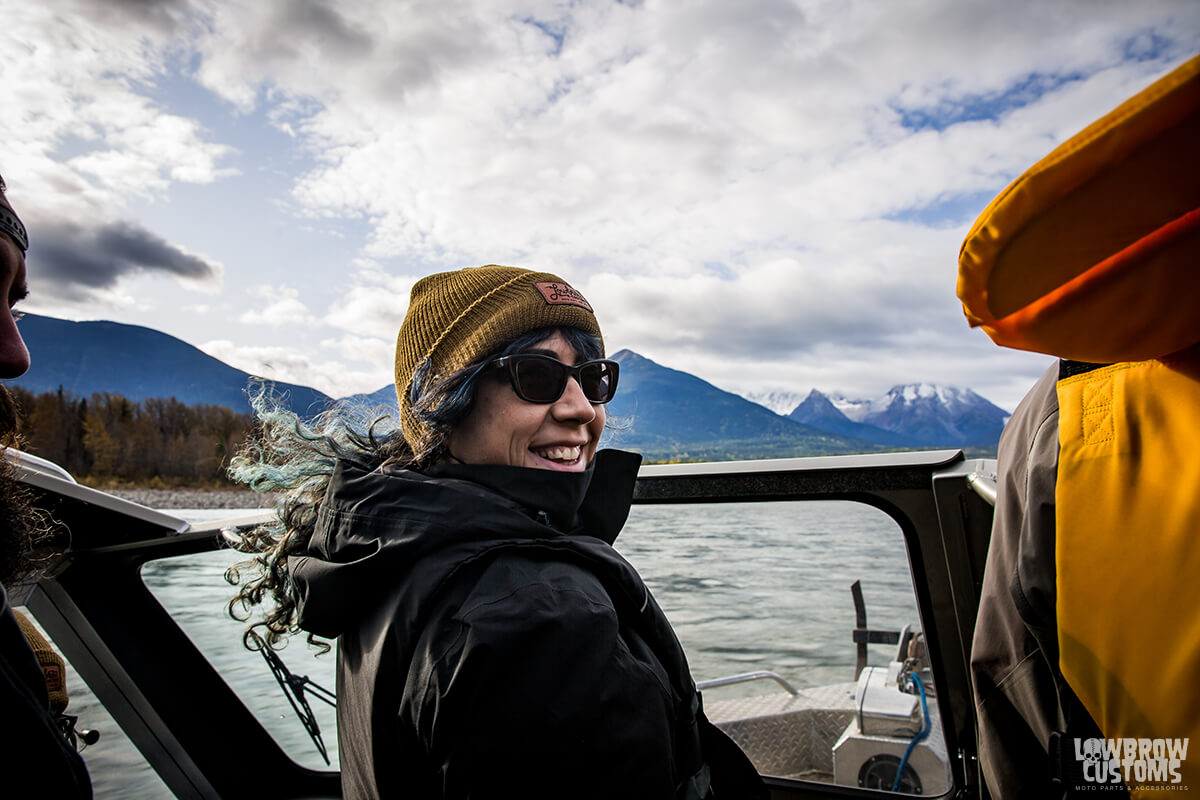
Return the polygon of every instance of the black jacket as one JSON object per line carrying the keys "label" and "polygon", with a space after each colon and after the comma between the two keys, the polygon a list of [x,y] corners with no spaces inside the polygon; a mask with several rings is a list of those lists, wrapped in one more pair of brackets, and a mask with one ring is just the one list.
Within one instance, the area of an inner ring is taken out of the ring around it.
{"label": "black jacket", "polygon": [[66,739],[51,714],[44,674],[9,605],[4,587],[0,584],[0,773],[8,785],[27,785],[30,797],[61,798],[92,798],[90,779],[82,758]]}
{"label": "black jacket", "polygon": [[603,450],[587,473],[575,474],[512,467],[445,465],[427,471],[368,472],[341,462],[334,473],[307,555],[289,564],[300,596],[300,625],[321,636],[338,638],[338,731],[345,797],[466,798],[641,798],[766,797],[761,782],[742,753],[705,718],[682,650],[663,613],[636,572],[610,545],[626,519],[640,456]]}

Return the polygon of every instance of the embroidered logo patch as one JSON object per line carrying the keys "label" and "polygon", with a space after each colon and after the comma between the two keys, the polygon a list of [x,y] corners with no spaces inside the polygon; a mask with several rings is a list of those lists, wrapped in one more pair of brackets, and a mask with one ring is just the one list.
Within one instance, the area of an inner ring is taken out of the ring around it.
{"label": "embroidered logo patch", "polygon": [[42,667],[48,692],[54,692],[63,690],[65,683],[61,669],[57,665],[45,664]]}
{"label": "embroidered logo patch", "polygon": [[534,285],[549,305],[560,305],[564,304],[578,306],[594,313],[591,306],[581,294],[566,283],[552,282],[535,282]]}

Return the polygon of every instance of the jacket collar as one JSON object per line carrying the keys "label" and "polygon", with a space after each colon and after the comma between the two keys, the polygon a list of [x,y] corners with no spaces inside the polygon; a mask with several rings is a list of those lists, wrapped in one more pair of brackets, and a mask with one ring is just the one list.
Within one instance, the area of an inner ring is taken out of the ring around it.
{"label": "jacket collar", "polygon": [[337,462],[305,554],[288,558],[288,567],[297,596],[299,627],[324,637],[335,638],[390,593],[403,593],[408,615],[417,615],[423,601],[459,563],[499,542],[528,542],[538,539],[557,539],[560,546],[590,549],[593,545],[618,558],[610,546],[628,516],[640,455],[616,451],[600,451],[587,474],[571,474],[516,467],[445,465],[421,474],[410,470],[372,471],[346,461]]}
{"label": "jacket collar", "polygon": [[600,450],[586,471],[575,473],[496,465],[440,464],[425,470],[427,476],[441,483],[460,482],[482,488],[536,519],[541,519],[563,533],[581,533],[598,538],[611,545],[628,517],[633,489],[641,459],[639,454],[615,450]]}

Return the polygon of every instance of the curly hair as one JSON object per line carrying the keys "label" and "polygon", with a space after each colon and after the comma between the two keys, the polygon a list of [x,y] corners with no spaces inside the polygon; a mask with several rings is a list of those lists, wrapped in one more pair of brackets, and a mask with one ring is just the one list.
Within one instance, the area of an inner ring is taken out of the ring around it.
{"label": "curly hair", "polygon": [[[342,403],[308,421],[283,407],[277,398],[260,382],[252,392],[251,402],[257,417],[256,431],[233,458],[227,474],[258,492],[280,492],[272,520],[233,537],[233,547],[254,557],[229,567],[224,577],[239,589],[226,607],[231,617],[242,622],[250,621],[255,606],[271,601],[262,619],[248,626],[242,639],[246,649],[277,648],[298,631],[298,596],[290,578],[288,559],[306,553],[335,465],[342,460],[371,471],[386,466],[420,470],[447,457],[446,438],[471,411],[479,381],[489,363],[499,357],[524,352],[558,332],[583,360],[603,357],[601,339],[576,328],[542,328],[525,333],[476,362],[446,376],[434,376],[418,369],[412,385],[412,412],[428,426],[431,435],[414,446],[404,439],[393,416],[375,409]],[[308,632],[306,641],[326,653],[331,646]],[[252,573],[243,581],[243,570]]]}
{"label": "curly hair", "polygon": [[14,584],[26,581],[49,565],[69,536],[69,532],[46,512],[36,507],[30,489],[19,480],[19,471],[15,461],[3,451],[23,448],[24,441],[20,431],[20,409],[5,385],[0,384],[0,533],[0,583],[12,591]]}

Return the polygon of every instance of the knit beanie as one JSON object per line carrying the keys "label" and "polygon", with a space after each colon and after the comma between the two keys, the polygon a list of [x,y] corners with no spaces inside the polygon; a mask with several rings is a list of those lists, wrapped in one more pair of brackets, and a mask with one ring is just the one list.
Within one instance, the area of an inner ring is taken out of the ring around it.
{"label": "knit beanie", "polygon": [[0,233],[7,233],[23,253],[27,253],[29,244],[27,231],[5,195],[3,179],[0,175]]}
{"label": "knit beanie", "polygon": [[430,433],[429,427],[417,419],[412,410],[411,389],[414,375],[419,369],[425,381],[439,380],[501,348],[506,343],[529,331],[547,327],[576,328],[598,337],[602,335],[592,308],[583,296],[557,275],[509,266],[488,265],[426,276],[414,285],[407,313],[398,334],[395,362],[395,376],[403,436],[415,452],[420,452]]}
{"label": "knit beanie", "polygon": [[65,664],[63,658],[56,652],[37,628],[20,612],[14,609],[13,614],[21,629],[43,672],[51,711],[55,714],[61,714],[66,708],[69,701],[65,678]]}

